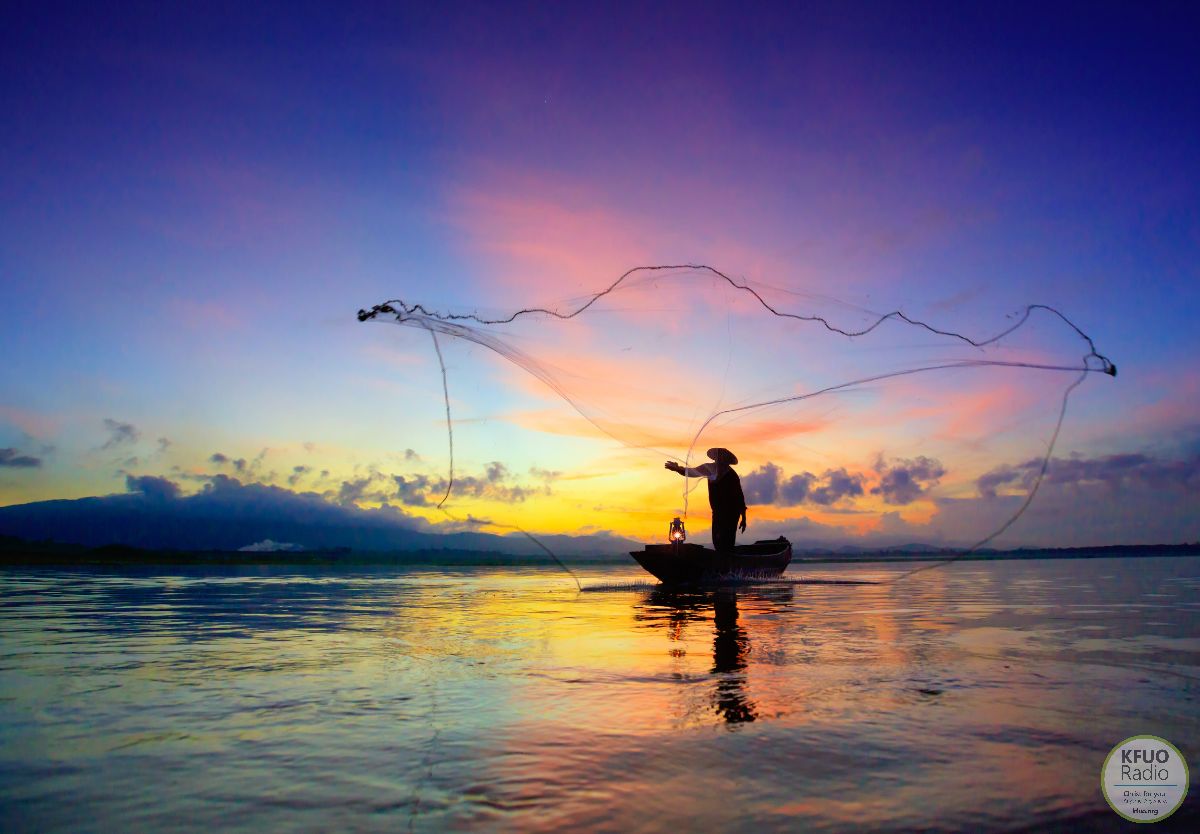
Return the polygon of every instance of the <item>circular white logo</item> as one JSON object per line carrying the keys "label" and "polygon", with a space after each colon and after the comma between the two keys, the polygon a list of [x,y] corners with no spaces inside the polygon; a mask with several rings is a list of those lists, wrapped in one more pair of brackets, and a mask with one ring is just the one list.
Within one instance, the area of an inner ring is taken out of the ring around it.
{"label": "circular white logo", "polygon": [[1142,823],[1155,822],[1166,818],[1181,805],[1187,793],[1189,776],[1186,763],[1179,750],[1168,742],[1156,736],[1143,735],[1130,738],[1117,745],[1107,757],[1102,770],[1102,789],[1106,799],[1114,811],[1129,820]]}

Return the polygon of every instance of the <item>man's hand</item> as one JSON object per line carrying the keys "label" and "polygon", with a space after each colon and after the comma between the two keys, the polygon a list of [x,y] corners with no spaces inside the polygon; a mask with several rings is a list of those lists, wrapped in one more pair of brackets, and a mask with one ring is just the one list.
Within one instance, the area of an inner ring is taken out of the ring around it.
{"label": "man's hand", "polygon": [[664,464],[665,468],[671,471],[677,472],[681,472],[682,468],[680,465],[673,461],[669,461]]}
{"label": "man's hand", "polygon": [[747,525],[747,517],[745,513],[743,513],[740,520],[740,532],[745,533]]}

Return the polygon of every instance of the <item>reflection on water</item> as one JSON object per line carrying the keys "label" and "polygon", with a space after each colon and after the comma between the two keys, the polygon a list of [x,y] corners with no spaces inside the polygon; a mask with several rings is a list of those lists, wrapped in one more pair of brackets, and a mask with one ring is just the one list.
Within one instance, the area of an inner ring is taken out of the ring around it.
{"label": "reflection on water", "polygon": [[[713,710],[726,724],[737,724],[755,721],[758,716],[747,682],[748,656],[751,650],[750,636],[739,622],[738,595],[761,604],[761,610],[783,610],[792,602],[794,590],[790,585],[763,586],[717,588],[695,591],[658,588],[651,591],[645,600],[634,604],[635,621],[666,630],[674,644],[683,642],[688,625],[706,626],[711,619],[712,642]],[[669,653],[674,657],[682,657],[686,652],[674,646]]]}
{"label": "reflection on water", "polygon": [[[1200,762],[1200,558],[955,564],[895,585],[758,586],[687,592],[643,589],[581,594],[554,572],[526,569],[325,572],[288,569],[130,573],[30,571],[0,573],[0,828],[6,831],[214,830],[486,830],[965,831],[1061,830],[1117,823],[1098,792],[1100,766],[1112,745],[1133,734],[1160,734]],[[1187,807],[1155,830],[1196,830],[1196,791]],[[820,567],[827,576],[887,575],[891,565]],[[636,580],[640,570],[595,570],[592,581]]]}
{"label": "reflection on water", "polygon": [[713,662],[712,672],[720,675],[716,683],[715,701],[717,713],[728,723],[733,724],[754,721],[756,717],[753,703],[746,686],[746,655],[749,649],[748,640],[744,630],[739,626],[736,591],[716,592],[713,599],[715,633],[713,644]]}

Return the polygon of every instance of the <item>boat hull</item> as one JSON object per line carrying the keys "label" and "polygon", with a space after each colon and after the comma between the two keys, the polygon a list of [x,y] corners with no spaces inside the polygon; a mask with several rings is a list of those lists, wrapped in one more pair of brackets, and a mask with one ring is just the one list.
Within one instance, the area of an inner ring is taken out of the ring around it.
{"label": "boat hull", "polygon": [[731,552],[717,551],[694,544],[663,544],[647,545],[643,551],[634,551],[629,554],[646,570],[667,585],[677,585],[778,577],[784,572],[793,557],[791,543],[782,538],[738,546]]}

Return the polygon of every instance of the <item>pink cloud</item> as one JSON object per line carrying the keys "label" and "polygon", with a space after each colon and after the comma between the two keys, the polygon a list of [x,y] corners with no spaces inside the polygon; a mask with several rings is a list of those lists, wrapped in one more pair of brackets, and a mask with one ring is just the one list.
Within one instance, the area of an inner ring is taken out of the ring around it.
{"label": "pink cloud", "polygon": [[547,301],[589,294],[606,285],[630,267],[650,262],[659,247],[654,244],[662,232],[607,208],[597,198],[579,192],[547,194],[543,184],[526,181],[514,187],[495,190],[463,190],[452,199],[452,221],[464,232],[471,247],[483,258],[490,272],[489,287],[503,290],[512,300],[527,303],[532,299]]}
{"label": "pink cloud", "polygon": [[1135,401],[1140,400],[1126,419],[1121,421],[1116,428],[1119,432],[1163,434],[1197,427],[1200,423],[1200,372],[1183,369],[1153,371],[1143,381]]}
{"label": "pink cloud", "polygon": [[13,407],[0,405],[0,419],[13,424],[30,436],[38,438],[45,438],[55,435],[62,429],[63,419],[55,415],[48,415]]}

